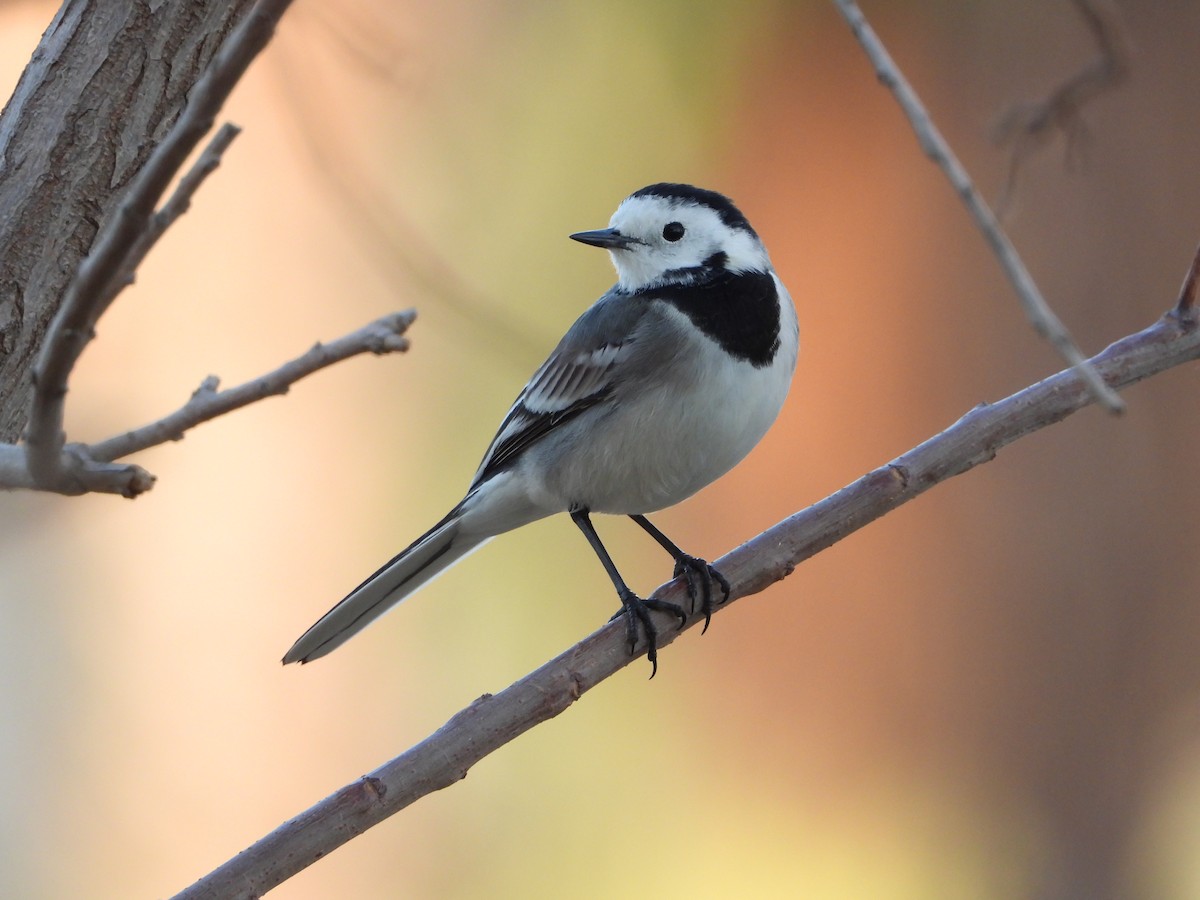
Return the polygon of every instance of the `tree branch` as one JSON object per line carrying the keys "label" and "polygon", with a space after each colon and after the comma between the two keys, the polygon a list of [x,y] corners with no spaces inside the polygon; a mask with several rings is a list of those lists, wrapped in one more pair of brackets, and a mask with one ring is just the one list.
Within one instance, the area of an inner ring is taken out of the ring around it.
{"label": "tree branch", "polygon": [[137,175],[187,105],[188,97],[229,35],[254,4],[254,0],[157,0],[153,3],[62,2],[0,115],[0,265],[0,441],[16,443],[27,425],[33,390],[31,372],[69,285]]}
{"label": "tree branch", "polygon": [[286,394],[292,384],[312,373],[353,356],[369,352],[377,355],[406,351],[410,345],[404,334],[416,317],[414,309],[390,314],[332,342],[316,344],[305,353],[263,376],[235,387],[218,392],[219,379],[215,376],[207,377],[183,407],[158,421],[92,445],[89,449],[93,460],[110,461],[158,444],[181,439],[186,431],[202,423],[268,397]]}
{"label": "tree branch", "polygon": [[1195,315],[1195,297],[1197,289],[1197,280],[1200,275],[1200,247],[1197,247],[1191,264],[1184,278],[1177,301],[1172,313],[1176,318],[1182,321],[1190,321]]}
{"label": "tree branch", "polygon": [[132,182],[117,211],[98,236],[90,254],[82,262],[51,325],[34,370],[34,395],[26,439],[28,468],[39,488],[76,493],[86,461],[72,468],[65,453],[64,410],[69,375],[93,334],[97,320],[130,278],[136,252],[153,244],[155,227],[169,225],[169,213],[155,219],[155,206],[200,139],[211,129],[223,103],[249,65],[273,35],[275,26],[292,0],[260,0],[231,33],[191,93],[186,108]]}
{"label": "tree branch", "polygon": [[[107,493],[133,498],[151,489],[156,481],[155,477],[140,466],[129,464],[123,465],[105,464],[92,459],[84,444],[68,444],[62,447],[60,465],[62,475],[51,492],[74,496],[89,493]],[[24,447],[10,444],[0,444],[0,489],[50,490],[38,484],[29,470],[27,453]]]}
{"label": "tree branch", "polygon": [[997,218],[933,122],[916,93],[896,65],[854,0],[834,0],[874,67],[879,79],[893,94],[910,122],[924,153],[942,169],[992,249],[1019,298],[1034,329],[1051,344],[1067,362],[1076,367],[1101,405],[1112,412],[1122,412],[1124,403],[1103,381],[1078,348],[1063,324],[1045,301],[1031,276]]}
{"label": "tree branch", "polygon": [[207,177],[218,168],[225,152],[242,130],[232,123],[224,123],[189,170],[183,175],[171,196],[149,220],[142,234],[130,249],[123,262],[119,276],[106,284],[107,294],[99,300],[102,310],[107,309],[117,294],[134,281],[136,271],[149,251],[172,224],[190,208],[192,198]]}
{"label": "tree branch", "polygon": [[[429,793],[460,781],[475,763],[532,727],[561,713],[583,694],[640,656],[628,653],[623,622],[612,622],[500,693],[480,697],[425,740],[287,822],[178,895],[175,900],[256,898],[359,834]],[[788,576],[803,561],[939,483],[994,458],[1001,448],[1028,434],[1058,422],[1097,400],[1075,367],[1055,374],[997,403],[978,405],[949,428],[821,501],[770,528],[714,563],[733,586],[722,611],[740,597],[751,595]],[[1200,330],[1190,302],[1200,264],[1198,249],[1176,307],[1149,328],[1118,341],[1089,361],[1110,389],[1122,389],[1169,368],[1200,358]],[[697,616],[678,630],[661,614],[659,651],[699,620]],[[654,596],[682,603],[685,589],[677,580],[659,589]]]}
{"label": "tree branch", "polygon": [[[219,378],[209,375],[180,409],[152,423],[93,444],[66,444],[61,451],[60,467],[63,473],[54,491],[71,495],[89,492],[113,493],[132,498],[154,487],[155,477],[137,465],[113,465],[112,461],[159,444],[179,440],[193,427],[265,398],[284,394],[299,380],[323,368],[363,353],[383,354],[406,351],[410,345],[404,333],[416,318],[415,310],[392,313],[329,343],[318,343],[302,355],[249,382],[219,392]],[[29,471],[25,449],[17,445],[0,444],[0,489],[44,489]]]}

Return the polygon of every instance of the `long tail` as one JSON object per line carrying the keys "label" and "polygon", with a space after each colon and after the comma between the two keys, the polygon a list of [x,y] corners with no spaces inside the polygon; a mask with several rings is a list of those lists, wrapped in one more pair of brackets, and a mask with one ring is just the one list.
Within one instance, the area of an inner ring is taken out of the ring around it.
{"label": "long tail", "polygon": [[460,535],[461,507],[457,507],[440,522],[368,578],[308,629],[283,657],[283,664],[296,662],[305,663],[326,655],[417,589],[448,568],[486,541],[486,537]]}

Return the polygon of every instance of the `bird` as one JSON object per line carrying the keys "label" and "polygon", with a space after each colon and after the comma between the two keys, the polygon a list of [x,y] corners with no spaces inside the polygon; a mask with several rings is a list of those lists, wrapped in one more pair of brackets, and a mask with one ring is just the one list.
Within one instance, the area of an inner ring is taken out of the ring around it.
{"label": "bird", "polygon": [[723,194],[686,184],[662,182],[640,188],[620,203],[606,228],[569,234],[574,241],[608,250],[618,281],[579,317],[528,382],[503,419],[462,500],[436,524],[372,574],[297,639],[282,663],[306,663],[328,654],[389,609],[493,537],[557,513],[567,512],[599,559],[619,597],[630,654],[635,652],[641,627],[653,678],[657,670],[658,629],[649,613],[656,610],[675,615],[681,628],[690,615],[678,604],[638,596],[626,584],[592,524],[591,514],[627,515],[673,557],[675,578],[683,577],[693,616],[698,605],[708,627],[715,604],[729,600],[730,583],[706,561],[684,552],[645,517],[681,502],[729,471],[755,447],[778,416],[790,387],[798,355],[799,331],[793,301],[773,267],[764,244],[743,213]]}

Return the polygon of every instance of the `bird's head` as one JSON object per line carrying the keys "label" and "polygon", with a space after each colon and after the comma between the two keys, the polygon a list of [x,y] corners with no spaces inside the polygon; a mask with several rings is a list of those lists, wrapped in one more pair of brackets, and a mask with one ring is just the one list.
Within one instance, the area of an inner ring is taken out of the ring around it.
{"label": "bird's head", "polygon": [[609,250],[622,289],[633,291],[673,284],[693,282],[719,271],[769,271],[770,263],[766,250],[746,218],[729,199],[718,193],[683,184],[659,183],[638,190],[620,204],[606,229],[571,234],[572,239]]}

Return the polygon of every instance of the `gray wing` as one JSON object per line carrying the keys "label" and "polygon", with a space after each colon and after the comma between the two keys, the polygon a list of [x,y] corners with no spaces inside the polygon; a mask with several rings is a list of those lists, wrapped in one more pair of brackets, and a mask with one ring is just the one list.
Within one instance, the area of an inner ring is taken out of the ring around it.
{"label": "gray wing", "polygon": [[534,374],[508,412],[472,480],[471,490],[514,463],[525,450],[584,411],[606,401],[612,395],[612,374],[635,350],[638,339],[638,327],[648,310],[646,300],[614,289],[604,295],[575,322],[550,356]]}

